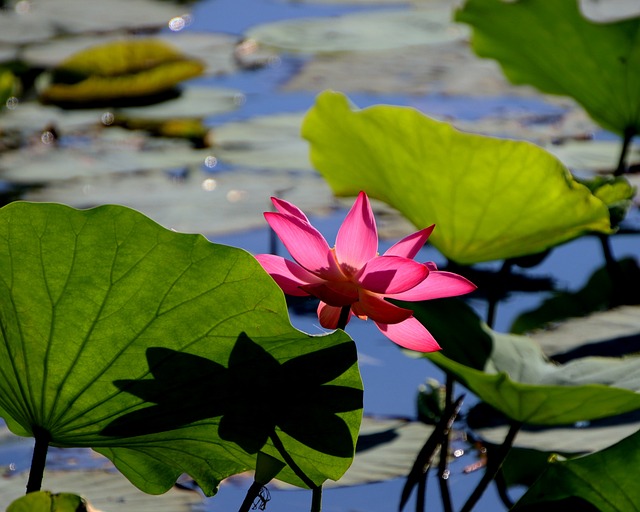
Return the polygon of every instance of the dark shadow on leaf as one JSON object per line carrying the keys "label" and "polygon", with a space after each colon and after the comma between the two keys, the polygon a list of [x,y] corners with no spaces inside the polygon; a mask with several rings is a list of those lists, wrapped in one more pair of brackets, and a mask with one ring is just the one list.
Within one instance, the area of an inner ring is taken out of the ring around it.
{"label": "dark shadow on leaf", "polygon": [[362,407],[362,390],[328,383],[340,376],[355,364],[357,356],[353,344],[345,343],[293,358],[281,364],[261,346],[242,333],[238,337],[229,357],[228,367],[209,359],[164,348],[148,348],[147,358],[153,379],[143,380],[121,380],[114,383],[120,390],[130,393],[153,405],[126,414],[110,423],[101,433],[108,436],[138,436],[175,430],[199,421],[215,419],[221,439],[235,443],[248,453],[257,453],[277,428],[314,450],[337,457],[352,457],[354,449],[350,429],[337,413],[357,410]]}

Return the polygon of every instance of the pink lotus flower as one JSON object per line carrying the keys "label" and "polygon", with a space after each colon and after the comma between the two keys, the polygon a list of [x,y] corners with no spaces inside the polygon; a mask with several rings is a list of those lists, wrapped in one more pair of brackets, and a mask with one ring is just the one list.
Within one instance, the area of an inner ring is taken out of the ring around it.
{"label": "pink lotus flower", "polygon": [[462,276],[438,270],[433,262],[421,263],[413,260],[434,229],[433,225],[408,236],[394,245],[382,255],[378,255],[378,240],[376,224],[368,197],[361,191],[339,230],[334,248],[330,248],[325,239],[298,207],[282,199],[271,198],[277,212],[264,212],[266,220],[279,237],[295,261],[268,254],[260,254],[255,257],[286,294],[297,296],[314,296],[320,299],[318,314],[320,325],[329,329],[344,328],[352,315],[373,320],[382,333],[398,345],[415,351],[428,352],[439,350],[440,346],[426,328],[414,318],[411,310],[399,307],[384,299],[389,298],[407,301],[416,301],[461,295],[472,291],[477,287]]}

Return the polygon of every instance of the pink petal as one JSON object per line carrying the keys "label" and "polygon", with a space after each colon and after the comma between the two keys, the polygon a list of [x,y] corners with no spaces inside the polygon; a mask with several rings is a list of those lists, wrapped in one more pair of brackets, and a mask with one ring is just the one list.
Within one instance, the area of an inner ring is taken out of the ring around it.
{"label": "pink petal", "polygon": [[[337,307],[331,306],[323,302],[320,302],[317,311],[318,316],[321,326],[328,329],[337,329],[339,321],[342,310],[342,307]],[[351,312],[347,318],[347,324],[351,316]]]}
{"label": "pink petal", "polygon": [[335,247],[336,258],[345,272],[353,274],[362,268],[365,263],[377,255],[378,240],[376,222],[368,199],[365,193],[361,192],[342,224],[337,235]]}
{"label": "pink petal", "polygon": [[322,280],[304,269],[303,267],[282,257],[268,254],[260,254],[255,257],[261,265],[272,277],[280,287],[286,294],[297,296],[307,296],[309,295],[299,287],[308,284],[322,282]]}
{"label": "pink petal", "polygon": [[302,290],[308,294],[316,297],[330,305],[336,307],[340,307],[352,304],[358,300],[358,289],[353,283],[347,282],[338,283],[328,282],[324,282],[319,284],[308,284],[302,286]]}
{"label": "pink petal", "polygon": [[384,253],[385,256],[399,256],[411,259],[413,259],[425,244],[435,227],[435,224],[412,234],[404,238],[395,244]]}
{"label": "pink petal", "polygon": [[296,217],[285,214],[270,212],[265,212],[264,216],[271,227],[276,233],[295,261],[307,270],[321,277],[328,279],[343,278],[332,252],[323,236],[310,224]]}
{"label": "pink petal", "polygon": [[412,316],[412,311],[394,305],[389,302],[385,301],[383,297],[365,292],[360,292],[360,300],[352,305],[353,312],[358,316],[365,316],[377,322],[381,322],[387,324],[393,324],[401,322]]}
{"label": "pink petal", "polygon": [[274,206],[279,213],[287,215],[290,215],[310,224],[309,220],[303,212],[298,207],[287,201],[279,198],[271,197],[271,200]]}
{"label": "pink petal", "polygon": [[376,323],[381,332],[396,344],[408,349],[421,352],[431,352],[439,350],[441,348],[428,330],[417,320],[413,316],[402,322],[389,325],[381,323]]}
{"label": "pink petal", "polygon": [[444,271],[432,271],[425,280],[413,288],[404,292],[393,294],[387,294],[387,296],[396,299],[408,301],[417,301],[456,296],[462,295],[474,291],[477,287],[467,279],[457,274]]}
{"label": "pink petal", "polygon": [[375,293],[386,294],[393,294],[403,292],[414,287],[426,279],[429,274],[428,268],[424,265],[413,260],[397,256],[381,256],[372,259],[365,265],[358,278],[358,282],[362,287]]}

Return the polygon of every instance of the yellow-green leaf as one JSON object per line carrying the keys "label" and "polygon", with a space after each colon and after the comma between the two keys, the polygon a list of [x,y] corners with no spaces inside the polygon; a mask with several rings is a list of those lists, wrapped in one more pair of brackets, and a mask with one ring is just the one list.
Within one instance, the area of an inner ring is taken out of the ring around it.
{"label": "yellow-green leaf", "polygon": [[465,264],[515,257],[537,253],[591,231],[606,233],[611,231],[607,206],[584,186],[574,180],[567,169],[552,155],[531,143],[501,139],[460,132],[448,124],[434,120],[411,108],[381,105],[354,111],[345,95],[333,92],[323,92],[303,122],[302,135],[311,142],[311,162],[326,179],[336,194],[342,196],[356,195],[360,189],[396,208],[419,229],[436,223],[436,229],[430,240],[449,259]]}

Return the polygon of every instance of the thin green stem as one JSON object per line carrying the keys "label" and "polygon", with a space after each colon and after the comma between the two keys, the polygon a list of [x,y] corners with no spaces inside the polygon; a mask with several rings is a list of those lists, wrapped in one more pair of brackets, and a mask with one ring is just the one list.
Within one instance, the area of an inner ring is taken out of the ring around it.
{"label": "thin green stem", "polygon": [[312,501],[311,512],[320,512],[322,505],[322,486],[312,488]]}
{"label": "thin green stem", "polygon": [[625,174],[626,170],[626,157],[633,138],[636,134],[635,128],[630,127],[625,129],[623,139],[621,150],[617,167],[614,172],[614,176],[621,176]]}
{"label": "thin green stem", "polygon": [[[441,494],[441,498],[444,512],[453,512],[453,508],[451,498],[448,482],[449,469],[448,468],[448,458],[450,441],[451,425],[448,424],[443,436],[440,447],[440,451],[438,473],[439,486]],[[447,373],[445,385],[445,410],[451,406],[453,399],[454,386],[455,380]]]}
{"label": "thin green stem", "polygon": [[470,512],[480,499],[490,483],[497,475],[512,446],[516,436],[522,426],[522,422],[513,422],[503,443],[494,451],[492,450],[488,452],[488,458],[486,470],[482,478],[460,511],[461,512]]}
{"label": "thin green stem", "polygon": [[299,478],[312,490],[312,505],[311,512],[321,512],[321,506],[322,488],[314,483],[302,470],[295,462],[289,454],[274,430],[271,434],[270,438],[274,446],[294,473]]}
{"label": "thin green stem", "polygon": [[[488,308],[487,312],[486,323],[491,329],[494,325],[497,308],[497,305],[499,301],[498,295],[489,291],[488,300]],[[498,273],[499,280],[497,281],[505,284],[507,276],[511,273],[511,269],[513,265],[513,261],[508,259],[503,262],[503,263]],[[501,290],[505,287],[504,286],[500,286]]]}
{"label": "thin green stem", "polygon": [[351,313],[351,307],[352,306],[348,305],[342,307],[339,318],[337,328],[340,329],[345,330]]}
{"label": "thin green stem", "polygon": [[51,438],[48,431],[40,427],[34,427],[33,432],[35,439],[35,443],[29,477],[26,489],[26,494],[38,491],[41,489],[48,449]]}
{"label": "thin green stem", "polygon": [[261,490],[263,486],[260,484],[254,481],[250,487],[240,508],[238,512],[250,512],[251,508],[255,502],[256,498],[258,498]]}

